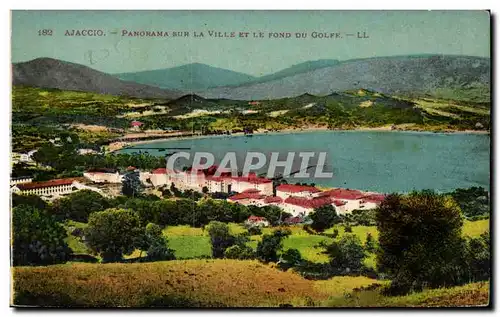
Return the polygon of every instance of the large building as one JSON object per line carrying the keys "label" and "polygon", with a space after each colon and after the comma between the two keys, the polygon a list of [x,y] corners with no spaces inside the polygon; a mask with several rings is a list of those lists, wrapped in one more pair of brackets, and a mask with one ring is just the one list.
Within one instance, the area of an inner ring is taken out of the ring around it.
{"label": "large building", "polygon": [[84,177],[91,181],[95,183],[121,183],[122,181],[122,175],[120,175],[117,169],[107,168],[99,168],[97,169],[93,169],[89,170],[83,174]]}
{"label": "large building", "polygon": [[22,194],[44,196],[59,196],[71,193],[72,192],[78,190],[80,178],[68,178],[64,179],[56,179],[48,181],[41,182],[19,183],[10,188],[13,193]]}
{"label": "large building", "polygon": [[286,199],[290,196],[311,198],[321,192],[320,190],[313,186],[298,185],[288,184],[283,184],[276,187],[276,196],[283,198],[281,199]]}

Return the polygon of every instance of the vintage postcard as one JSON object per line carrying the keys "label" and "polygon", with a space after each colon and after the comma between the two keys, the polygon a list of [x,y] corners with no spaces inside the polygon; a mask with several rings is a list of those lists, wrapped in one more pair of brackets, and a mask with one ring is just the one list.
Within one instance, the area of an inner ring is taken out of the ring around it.
{"label": "vintage postcard", "polygon": [[125,307],[140,308],[273,307],[277,308],[314,307],[491,307],[490,176],[491,86],[490,11],[50,11],[11,11],[12,29],[11,180],[11,305],[17,307]]}

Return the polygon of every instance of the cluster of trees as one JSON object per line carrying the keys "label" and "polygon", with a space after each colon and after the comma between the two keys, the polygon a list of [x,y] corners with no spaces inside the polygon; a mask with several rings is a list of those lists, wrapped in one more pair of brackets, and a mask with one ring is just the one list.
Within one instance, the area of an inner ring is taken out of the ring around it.
{"label": "cluster of trees", "polygon": [[449,194],[452,196],[459,205],[465,217],[466,217],[470,220],[476,220],[489,218],[490,212],[490,204],[489,193],[482,187],[473,187],[465,189],[457,189]]}
{"label": "cluster of trees", "polygon": [[266,234],[262,236],[262,240],[258,242],[256,251],[246,244],[249,240],[249,233],[236,235],[231,234],[228,224],[217,221],[214,221],[209,223],[205,228],[209,234],[212,248],[212,257],[217,258],[223,258],[238,259],[242,260],[247,259],[258,259],[263,262],[279,262],[279,256],[283,249],[283,239],[292,233],[288,230],[276,230],[271,234]]}
{"label": "cluster of trees", "polygon": [[427,287],[431,288],[452,286],[490,278],[490,244],[489,233],[485,234],[479,238],[467,239],[462,236],[463,217],[459,206],[454,199],[447,195],[440,195],[430,191],[422,191],[405,195],[393,194],[388,196],[377,210],[376,219],[379,232],[379,247],[377,251],[377,267],[379,272],[386,274],[391,280],[391,284],[387,291],[391,294],[403,294],[413,291],[419,291]]}
{"label": "cluster of trees", "polygon": [[[103,262],[110,262],[121,261],[124,255],[129,255],[136,249],[147,252],[146,260],[169,260],[175,258],[172,250],[168,248],[168,242],[159,225],[152,223],[142,225],[138,216],[134,211],[124,209],[112,208],[91,213],[88,217],[88,226],[84,229],[85,243],[91,249],[93,253],[101,256]],[[42,265],[63,263],[71,259],[72,251],[66,242],[67,234],[61,222],[54,216],[45,211],[29,205],[22,204],[13,208],[12,237],[13,265]]]}
{"label": "cluster of trees", "polygon": [[129,255],[136,249],[147,252],[147,259],[152,260],[169,260],[175,258],[173,251],[168,248],[168,242],[159,225],[153,223],[149,223],[145,226],[141,225],[139,217],[134,211],[125,209],[112,208],[103,211],[92,213],[89,218],[88,226],[85,231],[86,243],[94,253],[99,254],[105,262],[111,262],[120,261],[124,255]]}

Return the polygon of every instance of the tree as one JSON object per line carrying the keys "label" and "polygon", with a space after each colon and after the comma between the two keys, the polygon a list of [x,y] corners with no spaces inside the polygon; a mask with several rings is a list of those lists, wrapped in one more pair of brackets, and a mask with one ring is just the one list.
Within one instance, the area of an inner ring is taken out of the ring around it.
{"label": "tree", "polygon": [[280,268],[284,270],[294,267],[298,265],[302,262],[303,262],[303,259],[300,253],[297,249],[292,249],[285,250],[283,253],[280,258],[279,265]]}
{"label": "tree", "polygon": [[203,194],[207,194],[209,191],[209,190],[207,186],[203,186],[202,191]]}
{"label": "tree", "polygon": [[229,247],[235,244],[235,237],[230,234],[229,228],[227,224],[220,222],[216,221],[212,221],[207,225],[206,230],[207,230],[211,240],[212,250],[212,257],[217,258],[223,258],[225,250]]}
{"label": "tree", "polygon": [[56,200],[52,208],[52,212],[61,219],[69,219],[81,222],[87,222],[89,215],[93,212],[105,210],[109,207],[109,203],[105,197],[95,191],[89,190],[82,190],[70,194],[66,197]]}
{"label": "tree", "polygon": [[122,194],[129,197],[136,197],[140,195],[143,189],[143,186],[140,180],[139,173],[139,172],[134,171],[132,172],[128,172],[128,173],[124,175],[122,183]]}
{"label": "tree", "polygon": [[227,248],[224,253],[224,257],[231,259],[240,259],[238,260],[252,259],[256,256],[252,248],[243,244],[236,244],[238,245],[234,245]]}
{"label": "tree", "polygon": [[13,195],[12,193],[12,207],[16,207],[22,205],[26,205],[31,206],[39,210],[45,210],[47,206],[47,203],[42,199],[38,196],[34,195],[19,195],[14,193]]}
{"label": "tree", "polygon": [[325,253],[329,256],[332,269],[337,271],[338,274],[359,273],[363,267],[363,262],[366,257],[363,247],[359,238],[353,234],[345,234],[339,241],[335,241],[327,247]]}
{"label": "tree", "polygon": [[71,254],[71,250],[65,241],[66,236],[66,232],[63,226],[55,220],[55,218],[46,214],[32,206],[22,205],[13,208],[12,225],[12,243],[13,265],[46,265],[66,262]]}
{"label": "tree", "polygon": [[288,230],[276,230],[271,234],[265,234],[262,238],[262,240],[258,242],[256,254],[259,259],[264,262],[278,262],[278,252],[282,252],[281,251],[283,247],[282,243],[283,239],[290,235],[292,233]]}
{"label": "tree", "polygon": [[340,222],[340,219],[335,209],[332,205],[325,205],[318,208],[315,208],[313,213],[310,214],[310,217],[313,222],[311,225],[312,228],[318,232],[322,232],[326,229],[332,227],[336,223]]}
{"label": "tree", "polygon": [[134,212],[130,210],[118,209],[108,209],[104,211],[92,213],[89,217],[88,226],[85,231],[86,241],[90,248],[96,253],[100,254],[104,261],[117,261],[121,259],[123,255],[131,254],[135,248],[136,242],[141,233],[140,221],[138,215]]}
{"label": "tree", "polygon": [[392,281],[391,285],[388,291],[392,294],[402,294],[412,291],[419,291],[425,286],[433,288],[435,287],[455,285],[460,279],[461,256],[464,252],[464,245],[461,235],[463,222],[460,209],[456,202],[449,196],[437,194],[431,191],[423,191],[421,192],[413,192],[407,195],[391,194],[383,201],[376,212],[376,220],[379,233],[379,247],[377,251],[377,265],[379,271],[388,274]]}
{"label": "tree", "polygon": [[148,246],[146,250],[148,259],[153,260],[171,260],[175,259],[173,250],[168,248],[168,243],[167,239],[163,234],[160,226],[153,223],[150,223],[146,226],[145,235]]}
{"label": "tree", "polygon": [[490,279],[491,275],[491,257],[490,236],[489,232],[487,232],[476,238],[471,238],[468,242],[465,254],[466,258],[469,276],[468,281],[477,281],[486,280]]}
{"label": "tree", "polygon": [[371,233],[368,232],[366,236],[365,246],[365,250],[368,252],[372,253],[375,251],[376,247],[376,243]]}

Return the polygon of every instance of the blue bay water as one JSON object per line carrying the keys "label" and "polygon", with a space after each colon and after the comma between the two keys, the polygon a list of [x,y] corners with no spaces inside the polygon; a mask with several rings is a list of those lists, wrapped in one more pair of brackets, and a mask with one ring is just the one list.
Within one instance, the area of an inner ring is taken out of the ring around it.
{"label": "blue bay water", "polygon": [[[289,182],[313,182],[321,186],[351,188],[383,192],[405,192],[413,190],[432,189],[439,191],[448,191],[458,188],[465,188],[473,186],[481,186],[489,190],[490,174],[490,136],[481,134],[451,134],[412,132],[323,131],[285,134],[257,134],[250,138],[243,136],[220,136],[203,138],[170,140],[138,145],[132,149],[122,150],[126,153],[135,152],[142,148],[153,147],[191,147],[191,152],[201,151],[214,153],[219,161],[229,150],[243,155],[250,151],[261,151],[266,153],[274,151],[282,152],[289,151],[297,152],[304,151],[327,152],[328,164],[333,167],[333,179],[314,179],[309,181],[305,179],[293,180]],[[166,154],[157,150],[147,150],[150,154],[159,155]]]}

